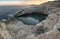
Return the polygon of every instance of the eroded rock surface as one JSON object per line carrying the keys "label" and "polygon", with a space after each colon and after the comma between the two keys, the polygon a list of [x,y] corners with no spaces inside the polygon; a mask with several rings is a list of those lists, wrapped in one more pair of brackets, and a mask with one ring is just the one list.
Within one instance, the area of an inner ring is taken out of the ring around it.
{"label": "eroded rock surface", "polygon": [[[37,12],[40,14],[45,14],[49,16],[47,17],[46,18],[46,19],[39,23],[35,26],[31,25],[24,25],[21,21],[15,20],[7,24],[1,23],[0,24],[0,38],[3,39],[31,39],[29,38],[33,39],[60,39],[60,4],[59,6],[60,2],[59,1],[55,1],[53,2],[49,2],[42,4],[38,6],[33,7],[24,9],[24,11],[20,13],[19,12],[16,16],[22,15],[27,13],[30,14],[34,12]],[[38,12],[43,12],[41,13]],[[29,12],[31,13],[28,13]],[[15,17],[15,16],[14,15],[14,17]],[[56,37],[57,37],[58,38],[56,38]]]}

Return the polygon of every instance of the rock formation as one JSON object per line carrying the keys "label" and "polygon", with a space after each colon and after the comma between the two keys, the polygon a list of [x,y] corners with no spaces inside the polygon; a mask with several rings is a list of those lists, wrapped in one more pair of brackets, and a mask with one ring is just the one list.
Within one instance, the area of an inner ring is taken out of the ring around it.
{"label": "rock formation", "polygon": [[6,30],[6,25],[3,23],[1,23],[0,26],[0,39],[12,39],[11,35],[7,29]]}
{"label": "rock formation", "polygon": [[55,25],[51,31],[47,32],[36,37],[35,39],[60,39],[60,21],[57,21],[59,22]]}
{"label": "rock formation", "polygon": [[[46,39],[60,39],[59,35],[60,36],[60,31],[59,31],[60,29],[58,29],[58,28],[60,28],[59,24],[60,25],[60,5],[59,4],[60,4],[60,1],[53,1],[53,2],[48,2],[37,6],[29,7],[29,8],[24,9],[22,12],[20,12],[18,11],[17,14],[15,16],[13,16],[14,20],[10,20],[9,23],[8,22],[4,24],[4,23],[0,23],[0,37],[1,39],[30,39],[31,38],[31,39],[43,39],[46,38]],[[38,14],[45,14],[45,15],[48,15],[45,20],[44,20],[35,26],[32,25],[25,25],[21,21],[15,20],[17,16],[23,15],[23,14],[30,14],[36,12],[36,15],[38,13]],[[58,27],[57,27],[58,24]],[[56,31],[56,30],[58,30]],[[54,35],[52,36],[52,35]],[[43,38],[43,37],[45,37]],[[50,38],[50,37],[52,37]],[[56,28],[57,28],[57,29]],[[57,38],[56,38],[57,37]]]}
{"label": "rock formation", "polygon": [[[33,28],[35,34],[36,31],[37,33],[38,27],[44,26],[43,27],[48,29],[44,32],[46,32],[52,30],[54,26],[58,21],[60,19],[59,15],[60,16],[59,12],[60,12],[59,8],[60,10],[59,5],[60,2],[59,1],[55,1],[53,2],[49,2],[41,5],[40,8],[43,7],[41,8],[45,7],[47,9],[45,10],[43,8],[43,11],[47,11],[46,13],[48,13],[48,17],[45,17],[47,18],[38,24]],[[53,5],[52,6],[52,4],[53,4]]]}

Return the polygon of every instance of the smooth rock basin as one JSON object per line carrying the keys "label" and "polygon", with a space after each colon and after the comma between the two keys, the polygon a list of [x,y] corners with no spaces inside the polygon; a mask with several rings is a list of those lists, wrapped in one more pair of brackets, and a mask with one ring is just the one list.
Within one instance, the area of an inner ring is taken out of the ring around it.
{"label": "smooth rock basin", "polygon": [[21,16],[18,16],[17,19],[21,21],[26,25],[35,25],[42,21],[43,20],[47,17],[47,15],[39,14],[25,14]]}

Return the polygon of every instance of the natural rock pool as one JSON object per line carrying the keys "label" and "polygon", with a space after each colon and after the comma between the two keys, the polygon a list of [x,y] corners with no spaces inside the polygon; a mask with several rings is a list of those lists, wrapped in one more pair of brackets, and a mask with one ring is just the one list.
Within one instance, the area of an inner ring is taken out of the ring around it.
{"label": "natural rock pool", "polygon": [[35,25],[42,21],[43,20],[47,17],[47,15],[41,14],[25,14],[21,16],[19,16],[16,18],[24,23],[24,24],[29,25]]}

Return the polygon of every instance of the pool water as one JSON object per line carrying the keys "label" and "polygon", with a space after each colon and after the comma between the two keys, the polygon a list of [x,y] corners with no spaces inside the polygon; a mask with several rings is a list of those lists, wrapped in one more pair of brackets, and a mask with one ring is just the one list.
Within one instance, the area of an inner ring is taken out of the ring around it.
{"label": "pool water", "polygon": [[39,14],[24,14],[26,15],[19,16],[16,18],[25,24],[26,25],[35,25],[42,21],[43,20],[47,17],[47,15]]}

